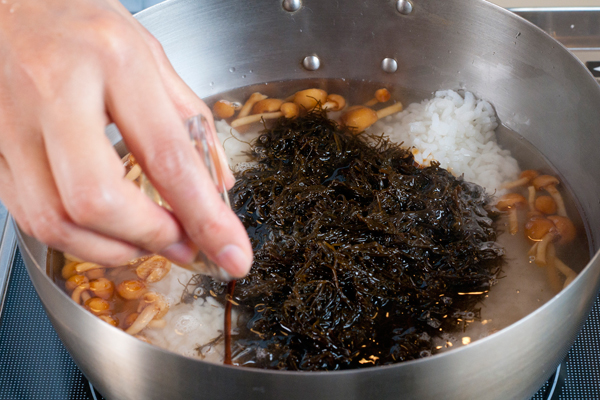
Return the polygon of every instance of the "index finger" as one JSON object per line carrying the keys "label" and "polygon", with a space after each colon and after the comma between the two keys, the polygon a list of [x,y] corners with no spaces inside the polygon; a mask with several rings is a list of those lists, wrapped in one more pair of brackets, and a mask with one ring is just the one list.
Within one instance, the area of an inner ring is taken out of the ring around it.
{"label": "index finger", "polygon": [[[223,202],[207,170],[191,143],[184,125],[155,68],[148,68],[148,59],[137,65],[131,65],[129,71],[118,72],[108,83],[108,106],[111,116],[119,128],[128,147],[133,153],[156,188],[170,206],[189,237],[200,250],[234,277],[246,275],[252,261],[252,250],[246,231],[238,218]],[[135,82],[145,82],[143,86],[136,85],[128,76],[132,73],[140,79]],[[151,99],[151,106],[146,102],[141,102],[140,99]],[[122,73],[127,76],[117,76]]]}

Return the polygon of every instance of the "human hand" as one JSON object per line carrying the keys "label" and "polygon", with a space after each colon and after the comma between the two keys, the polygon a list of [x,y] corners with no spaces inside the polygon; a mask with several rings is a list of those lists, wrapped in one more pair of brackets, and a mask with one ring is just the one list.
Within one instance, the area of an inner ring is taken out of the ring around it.
{"label": "human hand", "polygon": [[[209,109],[176,74],[158,42],[115,0],[3,0],[0,6],[0,197],[23,230],[50,246],[107,266],[116,265],[149,252],[161,254],[177,262],[190,263],[199,249],[233,276],[240,277],[248,272],[252,259],[252,249],[242,223],[223,203],[206,169],[190,142],[182,120],[201,113],[209,120],[214,135],[214,123]],[[133,184],[125,179],[122,163],[104,133],[105,125],[115,122],[126,143],[156,188],[173,209],[172,213],[156,205]],[[226,183],[231,186],[235,180],[229,172]]]}

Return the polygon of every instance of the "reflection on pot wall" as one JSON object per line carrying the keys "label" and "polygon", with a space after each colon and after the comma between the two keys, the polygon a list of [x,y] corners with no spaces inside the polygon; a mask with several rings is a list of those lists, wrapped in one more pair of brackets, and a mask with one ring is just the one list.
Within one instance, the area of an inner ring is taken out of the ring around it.
{"label": "reflection on pot wall", "polygon": [[600,7],[600,0],[488,0],[491,2],[501,6],[509,8],[512,7],[520,7],[518,8],[527,7]]}

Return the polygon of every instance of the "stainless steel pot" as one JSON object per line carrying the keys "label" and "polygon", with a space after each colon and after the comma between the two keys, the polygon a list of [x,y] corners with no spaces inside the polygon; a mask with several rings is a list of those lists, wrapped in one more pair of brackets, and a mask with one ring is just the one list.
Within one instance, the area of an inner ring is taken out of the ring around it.
{"label": "stainless steel pot", "polygon": [[[502,9],[480,0],[412,0],[412,13],[406,1],[333,1],[305,0],[298,12],[285,11],[280,0],[244,1],[173,0],[140,13],[137,17],[162,43],[176,69],[201,97],[252,84],[298,79],[327,79],[366,80],[405,87],[428,96],[438,88],[465,88],[494,103],[501,123],[521,134],[539,149],[569,182],[587,220],[592,251],[596,253],[600,239],[600,157],[600,89],[586,69],[559,44],[532,25]],[[572,284],[544,306],[512,326],[468,346],[436,356],[388,367],[332,373],[299,373],[252,370],[210,364],[174,354],[143,343],[97,319],[72,302],[46,275],[46,247],[21,232],[20,243],[30,276],[54,326],[76,363],[104,395],[112,399],[187,399],[191,398],[298,399],[527,399],[541,386],[568,350],[589,311],[600,284],[600,262],[597,254]],[[285,0],[282,4],[287,7],[301,2]],[[317,57],[321,66],[315,70]]]}

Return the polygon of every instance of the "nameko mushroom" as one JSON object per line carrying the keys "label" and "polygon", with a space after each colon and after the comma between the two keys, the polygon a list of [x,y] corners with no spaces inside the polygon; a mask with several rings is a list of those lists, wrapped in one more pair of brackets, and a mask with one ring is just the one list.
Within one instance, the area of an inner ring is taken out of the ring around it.
{"label": "nameko mushroom", "polygon": [[161,256],[156,255],[142,262],[136,269],[136,273],[138,277],[147,283],[153,283],[157,282],[161,280],[170,272],[171,268],[171,263],[166,258]]}
{"label": "nameko mushroom", "polygon": [[133,335],[137,334],[142,330],[153,320],[160,320],[167,313],[169,308],[167,302],[163,296],[154,292],[149,292],[144,294],[140,301],[138,309],[139,314],[136,319],[130,327],[126,329],[126,333]]}
{"label": "nameko mushroom", "polygon": [[567,217],[566,209],[564,203],[563,199],[560,193],[555,186],[559,184],[559,180],[553,176],[549,175],[540,175],[532,180],[532,183],[536,190],[540,190],[545,189],[552,197],[556,203],[557,207],[557,212],[559,216]]}
{"label": "nameko mushroom", "polygon": [[111,298],[114,292],[114,283],[106,278],[99,278],[89,282],[89,290],[97,297],[107,300]]}
{"label": "nameko mushroom", "polygon": [[226,119],[232,117],[235,113],[235,111],[241,108],[241,105],[238,103],[225,100],[218,100],[213,106],[213,112],[214,116],[220,119]]}
{"label": "nameko mushroom", "polygon": [[515,235],[518,231],[518,226],[517,209],[522,207],[526,205],[527,201],[524,196],[517,193],[509,193],[502,196],[497,202],[496,207],[501,211],[508,211],[509,223],[509,230],[511,235]]}
{"label": "nameko mushroom", "polygon": [[118,285],[116,289],[117,293],[125,300],[132,300],[137,299],[144,295],[147,291],[146,285],[142,281],[138,280],[125,280]]}
{"label": "nameko mushroom", "polygon": [[65,286],[67,290],[72,292],[71,297],[77,304],[81,304],[82,298],[84,302],[90,298],[91,296],[85,292],[90,289],[88,278],[82,275],[76,274],[71,277],[66,281]]}
{"label": "nameko mushroom", "polygon": [[529,184],[533,179],[539,175],[539,172],[534,170],[525,170],[520,173],[519,178],[514,181],[508,182],[502,185],[501,188],[506,189],[512,189],[520,186],[524,186]]}
{"label": "nameko mushroom", "polygon": [[398,112],[402,111],[403,107],[402,103],[399,102],[377,111],[365,106],[358,106],[350,107],[344,115],[342,115],[341,120],[342,124],[350,128],[353,128],[357,133],[363,131],[372,125],[379,119],[383,118]]}
{"label": "nameko mushroom", "polygon": [[547,262],[546,259],[548,243],[549,244],[556,241],[559,244],[567,244],[573,241],[576,235],[576,229],[571,220],[566,217],[557,215],[549,216],[546,218],[552,222],[553,226],[542,238],[537,244],[537,248],[535,260],[536,264],[541,266],[545,266]]}
{"label": "nameko mushroom", "polygon": [[369,107],[371,107],[379,103],[384,103],[390,100],[391,98],[391,94],[386,88],[383,88],[376,90],[374,98],[368,101],[364,104],[364,106]]}

